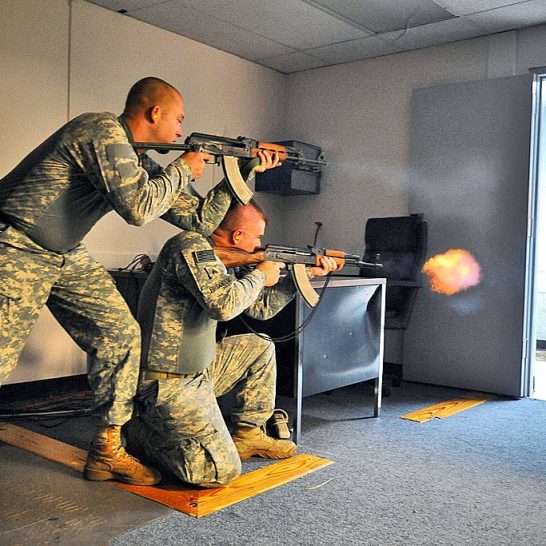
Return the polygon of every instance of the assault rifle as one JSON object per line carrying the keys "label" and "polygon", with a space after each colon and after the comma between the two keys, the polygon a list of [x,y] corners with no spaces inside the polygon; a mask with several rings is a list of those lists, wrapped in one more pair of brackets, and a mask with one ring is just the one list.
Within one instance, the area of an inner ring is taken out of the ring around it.
{"label": "assault rifle", "polygon": [[244,137],[230,138],[200,133],[193,133],[185,139],[184,143],[174,143],[170,144],[137,142],[132,143],[135,149],[150,149],[163,153],[174,151],[186,152],[188,151],[209,153],[214,156],[214,163],[218,164],[221,162],[227,182],[234,196],[241,204],[246,205],[252,197],[252,192],[247,185],[239,170],[238,159],[242,158],[251,160],[258,157],[258,150],[264,150],[278,153],[281,162],[289,162],[299,169],[316,174],[320,174],[322,165],[326,165],[321,152],[317,158],[306,157],[303,151],[298,148],[260,141]]}
{"label": "assault rifle", "polygon": [[306,266],[320,266],[320,256],[332,257],[337,263],[339,267],[349,266],[354,267],[379,268],[384,267],[379,263],[373,263],[361,261],[358,255],[348,254],[342,251],[309,246],[301,248],[277,245],[267,245],[262,249],[258,249],[251,253],[235,248],[214,246],[213,249],[216,255],[224,264],[228,268],[254,265],[264,261],[284,262],[292,273],[296,288],[304,300],[310,307],[314,307],[318,304],[319,296],[311,285],[306,270]]}

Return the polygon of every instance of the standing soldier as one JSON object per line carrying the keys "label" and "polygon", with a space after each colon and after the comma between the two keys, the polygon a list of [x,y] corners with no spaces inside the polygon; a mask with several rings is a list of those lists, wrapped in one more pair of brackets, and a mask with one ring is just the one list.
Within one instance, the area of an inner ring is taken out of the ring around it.
{"label": "standing soldier", "polygon": [[88,378],[97,405],[101,411],[101,421],[89,453],[84,475],[91,480],[116,479],[130,484],[150,485],[158,482],[161,476],[125,452],[120,442],[120,428],[131,417],[140,361],[140,330],[107,271],[90,256],[81,241],[96,222],[113,209],[130,224],[141,225],[173,209],[179,226],[210,232],[216,227],[232,200],[224,186],[213,189],[205,205],[211,205],[209,212],[198,210],[199,200],[181,192],[191,179],[200,177],[209,154],[192,152],[184,153],[165,168],[133,150],[131,143],[136,141],[171,143],[182,135],[181,124],[185,115],[183,98],[175,88],[160,79],[150,77],[136,82],[129,92],[123,114],[119,117],[110,113],[89,113],[81,115],[66,124],[33,151],[0,182],[0,385],[14,368],[30,329],[45,304],[81,348],[89,354]]}

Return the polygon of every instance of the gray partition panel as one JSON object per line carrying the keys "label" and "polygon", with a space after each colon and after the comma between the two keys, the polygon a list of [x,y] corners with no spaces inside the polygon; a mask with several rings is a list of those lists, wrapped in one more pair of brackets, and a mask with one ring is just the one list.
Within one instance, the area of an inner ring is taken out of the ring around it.
{"label": "gray partition panel", "polygon": [[424,213],[429,233],[428,255],[444,252],[450,248],[468,249],[482,266],[482,278],[479,285],[452,296],[437,294],[425,288],[419,294],[409,328],[406,333],[403,370],[403,379],[517,396],[522,396],[522,353],[528,196],[529,179],[528,175],[532,88],[531,76],[518,76],[415,90],[412,99],[410,200],[410,211]]}

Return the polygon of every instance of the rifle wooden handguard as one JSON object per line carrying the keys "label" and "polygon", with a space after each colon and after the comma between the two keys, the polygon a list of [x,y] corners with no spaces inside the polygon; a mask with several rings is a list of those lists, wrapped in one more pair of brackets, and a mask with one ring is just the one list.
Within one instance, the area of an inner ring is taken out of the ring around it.
{"label": "rifle wooden handguard", "polygon": [[243,250],[228,247],[214,246],[213,250],[218,258],[222,261],[227,268],[239,267],[257,264],[265,260],[265,252],[262,250],[258,250],[254,252],[250,253]]}

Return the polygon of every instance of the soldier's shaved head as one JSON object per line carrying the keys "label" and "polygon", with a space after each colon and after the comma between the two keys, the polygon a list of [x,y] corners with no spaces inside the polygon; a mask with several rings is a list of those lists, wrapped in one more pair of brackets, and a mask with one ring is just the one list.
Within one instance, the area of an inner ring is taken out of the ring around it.
{"label": "soldier's shaved head", "polygon": [[158,105],[165,107],[169,106],[176,101],[181,100],[181,95],[175,87],[160,78],[152,77],[146,77],[136,82],[129,91],[126,101],[124,112],[125,115],[134,116],[145,112],[151,107]]}
{"label": "soldier's shaved head", "polygon": [[240,248],[249,252],[260,246],[260,240],[264,233],[267,222],[267,218],[264,212],[255,201],[251,200],[246,206],[238,203],[232,204],[222,222],[216,230],[211,235],[217,245],[226,247],[233,246]]}
{"label": "soldier's shaved head", "polygon": [[131,88],[127,96],[125,108],[122,115],[128,124],[135,142],[150,142],[171,143],[176,141],[183,134],[181,125],[185,117],[185,110],[184,101],[178,90],[170,84],[159,78],[153,77],[146,77],[136,82]]}
{"label": "soldier's shaved head", "polygon": [[258,204],[253,199],[246,205],[242,205],[236,202],[233,203],[229,209],[219,227],[226,231],[232,231],[243,228],[248,225],[248,223],[259,219],[263,220],[267,224],[268,220],[264,212]]}

